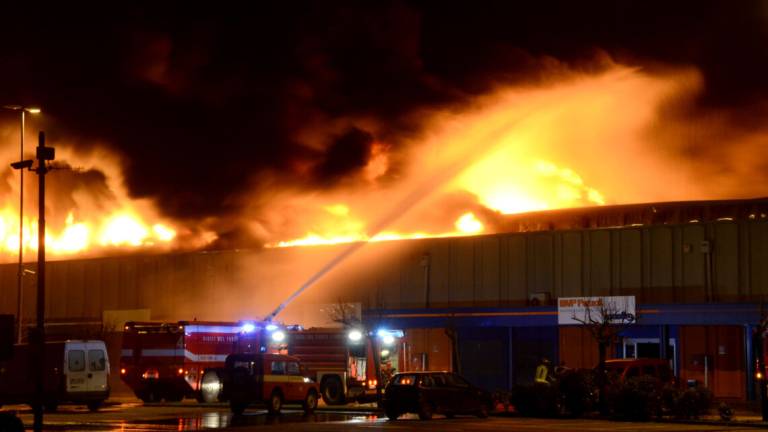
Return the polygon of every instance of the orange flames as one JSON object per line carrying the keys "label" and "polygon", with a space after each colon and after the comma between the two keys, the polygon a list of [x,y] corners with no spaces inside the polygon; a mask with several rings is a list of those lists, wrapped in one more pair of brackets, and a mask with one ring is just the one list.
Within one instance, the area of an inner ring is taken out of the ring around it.
{"label": "orange flames", "polygon": [[[101,221],[79,221],[75,219],[73,213],[69,213],[66,222],[66,226],[59,233],[46,230],[46,250],[55,255],[75,254],[99,247],[134,246],[149,246],[170,242],[176,237],[176,230],[159,223],[150,226],[145,223],[140,216],[127,211],[108,216]],[[5,251],[10,254],[17,253],[19,248],[18,217],[17,210],[6,207],[1,213],[0,220],[0,240]],[[38,250],[38,236],[37,219],[25,218],[22,238],[24,250]]]}
{"label": "orange flames", "polygon": [[[76,168],[55,169],[48,174],[48,184],[51,189],[46,195],[46,252],[53,257],[80,256],[137,248],[167,249],[175,247],[179,229],[172,223],[162,219],[153,205],[147,201],[131,199],[123,187],[121,172],[116,155],[102,148],[88,153],[76,152],[66,143],[60,143],[56,145],[58,164],[72,164]],[[18,172],[13,172],[9,179],[10,190],[5,196],[6,205],[0,209],[0,253],[7,261],[18,255],[19,246]],[[22,237],[25,259],[29,261],[36,259],[31,252],[38,250],[38,233],[36,175],[28,172],[25,176],[25,207]],[[91,176],[90,182],[72,180],[82,173],[97,170],[105,176]],[[198,245],[211,240],[210,234],[207,239],[199,240]],[[5,156],[11,161],[13,156]]]}
{"label": "orange flames", "polygon": [[[368,162],[357,180],[323,192],[292,191],[273,186],[279,182],[264,178],[271,194],[259,193],[243,211],[253,233],[270,247],[281,247],[472,235],[502,230],[504,215],[522,212],[596,205],[714,198],[675,161],[661,152],[664,131],[674,130],[659,113],[668,100],[685,100],[695,94],[701,84],[696,72],[687,71],[658,76],[614,65],[599,74],[581,75],[564,72],[561,81],[530,87],[504,88],[466,104],[462,109],[410,113],[421,121],[421,132],[394,143],[375,142]],[[141,248],[203,247],[217,238],[212,232],[192,233],[178,223],[161,218],[154,203],[131,199],[123,187],[117,156],[101,150],[84,155],[59,142],[56,157],[77,166],[104,172],[108,198],[76,190],[54,209],[46,239],[52,255],[66,255],[108,251],[117,248]],[[8,258],[18,251],[18,208],[14,206],[14,176],[7,176],[12,189],[5,194],[6,207],[0,209],[0,248]],[[37,242],[36,218],[24,218],[24,249],[35,250]],[[375,136],[379,127],[372,119],[359,119]],[[36,212],[30,197],[24,215]],[[7,160],[16,160],[17,156],[7,155]]]}
{"label": "orange flames", "polygon": [[[654,144],[649,133],[656,121],[660,107],[670,97],[687,97],[699,76],[689,71],[673,76],[654,77],[632,69],[614,66],[601,74],[586,76],[570,76],[556,84],[526,88],[503,88],[460,111],[422,113],[425,128],[422,136],[408,147],[413,150],[406,157],[410,162],[405,179],[393,190],[374,186],[366,193],[329,194],[325,197],[291,197],[290,212],[308,215],[299,225],[308,225],[305,236],[294,240],[274,242],[273,247],[466,235],[495,232],[488,216],[552,209],[677,199],[693,199],[706,194],[671,161],[649,150]],[[395,222],[381,232],[368,232],[376,215],[391,211],[391,206],[410,191],[424,189],[430,190],[414,205],[404,209]],[[365,173],[381,173],[389,164],[387,154],[380,151],[387,146],[377,146],[375,157]],[[474,197],[462,209],[444,205],[442,198],[454,194]],[[317,206],[326,210],[312,214],[306,206]],[[453,229],[446,229],[445,218],[453,220]]]}

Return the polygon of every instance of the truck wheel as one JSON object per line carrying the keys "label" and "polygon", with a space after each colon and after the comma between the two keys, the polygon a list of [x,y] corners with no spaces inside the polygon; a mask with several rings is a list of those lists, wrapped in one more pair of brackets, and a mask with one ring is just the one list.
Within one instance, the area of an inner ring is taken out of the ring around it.
{"label": "truck wheel", "polygon": [[239,416],[243,414],[247,406],[247,403],[236,401],[230,401],[230,408],[232,412],[234,415]]}
{"label": "truck wheel", "polygon": [[100,408],[102,405],[103,401],[99,400],[100,401],[92,401],[87,403],[87,406],[90,412],[97,412]]}
{"label": "truck wheel", "polygon": [[179,402],[183,400],[184,396],[183,392],[177,391],[169,391],[164,397],[165,401],[168,402]]}
{"label": "truck wheel", "polygon": [[222,401],[223,381],[217,370],[208,370],[204,372],[201,382],[200,401],[207,403],[216,403]]}
{"label": "truck wheel", "polygon": [[302,402],[302,406],[306,415],[312,414],[318,406],[318,396],[315,390],[310,390],[307,394],[303,403]]}
{"label": "truck wheel", "polygon": [[329,405],[341,405],[345,403],[345,396],[341,380],[336,376],[331,376],[324,380],[321,390],[324,402]]}
{"label": "truck wheel", "polygon": [[271,394],[270,399],[268,402],[268,413],[272,415],[276,415],[280,413],[282,406],[283,401],[282,396],[279,391],[273,391],[272,396]]}

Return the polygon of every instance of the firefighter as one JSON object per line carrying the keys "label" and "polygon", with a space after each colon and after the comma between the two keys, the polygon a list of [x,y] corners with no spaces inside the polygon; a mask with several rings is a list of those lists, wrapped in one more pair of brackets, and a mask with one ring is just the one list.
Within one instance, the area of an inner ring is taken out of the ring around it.
{"label": "firefighter", "polygon": [[535,378],[535,383],[539,384],[550,385],[553,379],[550,374],[550,361],[546,358],[542,358],[540,364],[536,369]]}

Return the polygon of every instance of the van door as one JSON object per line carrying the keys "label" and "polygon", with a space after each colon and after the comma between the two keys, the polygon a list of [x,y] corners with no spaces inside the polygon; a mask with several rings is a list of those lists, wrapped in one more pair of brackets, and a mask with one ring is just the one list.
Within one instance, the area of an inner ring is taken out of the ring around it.
{"label": "van door", "polygon": [[88,371],[87,378],[88,391],[93,392],[104,392],[108,390],[108,386],[109,364],[104,342],[90,342],[85,344],[87,348],[87,367]]}
{"label": "van door", "polygon": [[66,389],[66,393],[76,393],[88,391],[88,372],[86,366],[86,358],[87,354],[84,344],[71,344],[67,343],[65,350]]}

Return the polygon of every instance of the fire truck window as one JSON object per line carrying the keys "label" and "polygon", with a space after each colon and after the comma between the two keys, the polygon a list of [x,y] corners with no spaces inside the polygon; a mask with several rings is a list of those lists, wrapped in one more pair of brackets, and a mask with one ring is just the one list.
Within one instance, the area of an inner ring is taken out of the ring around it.
{"label": "fire truck window", "polygon": [[83,350],[69,350],[68,366],[70,371],[74,372],[85,371],[85,354]]}
{"label": "fire truck window", "polygon": [[88,350],[88,356],[89,370],[94,371],[104,371],[106,368],[106,361],[104,351],[100,349],[95,350]]}
{"label": "fire truck window", "polygon": [[289,375],[301,375],[300,371],[299,364],[295,362],[288,362],[286,368],[286,373]]}
{"label": "fire truck window", "polygon": [[351,344],[353,345],[349,345],[349,355],[353,357],[365,357],[366,355],[366,345],[364,344]]}
{"label": "fire truck window", "polygon": [[271,373],[274,375],[284,375],[285,373],[285,362],[283,361],[273,361],[271,364]]}
{"label": "fire truck window", "polygon": [[654,376],[656,376],[656,366],[654,365],[646,365],[644,366],[643,367],[643,375]]}
{"label": "fire truck window", "polygon": [[635,366],[634,367],[630,367],[627,371],[625,376],[626,378],[630,378],[639,376],[639,368]]}

